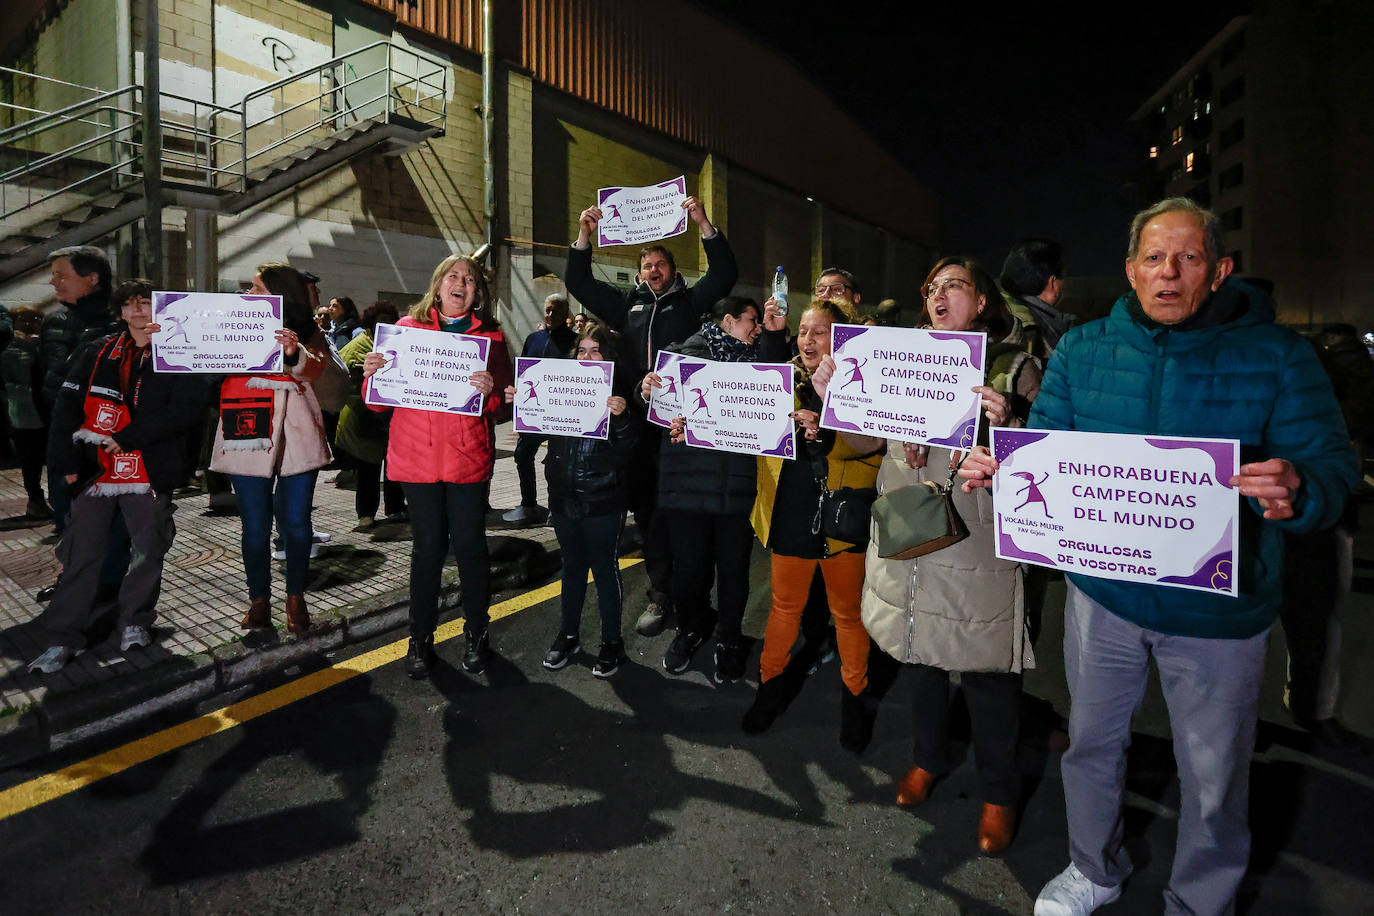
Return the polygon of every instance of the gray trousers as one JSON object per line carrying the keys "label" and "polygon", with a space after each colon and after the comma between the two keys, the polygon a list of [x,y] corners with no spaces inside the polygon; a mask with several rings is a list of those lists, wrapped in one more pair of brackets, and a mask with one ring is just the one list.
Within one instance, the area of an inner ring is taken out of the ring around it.
{"label": "gray trousers", "polygon": [[1249,859],[1250,836],[1247,818],[1250,759],[1253,749],[1267,633],[1235,640],[1169,636],[1120,619],[1070,583],[1065,611],[1065,666],[1071,701],[1069,724],[1070,746],[1062,761],[1071,857],[1082,873],[1099,886],[1117,887],[1133,868],[1122,843],[1122,803],[1132,718],[1144,695],[1150,657],[1155,660],[1168,709],[1181,791],[1176,849],[1169,885],[1165,892],[1165,913],[1229,914]]}
{"label": "gray trousers", "polygon": [[94,622],[95,599],[108,546],[110,528],[116,512],[122,513],[131,540],[131,564],[119,588],[119,628],[135,625],[151,628],[160,591],[164,558],[175,536],[171,494],[136,493],[111,496],[80,495],[73,501],[67,527],[56,552],[63,568],[58,588],[41,619],[54,644],[79,649],[86,647],[86,632]]}

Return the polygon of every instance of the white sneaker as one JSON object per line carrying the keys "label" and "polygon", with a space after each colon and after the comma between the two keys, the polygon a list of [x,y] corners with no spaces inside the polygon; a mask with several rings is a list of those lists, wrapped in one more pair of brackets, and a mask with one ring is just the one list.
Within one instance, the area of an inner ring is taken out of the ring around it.
{"label": "white sneaker", "polygon": [[1081,873],[1072,862],[1065,870],[1045,885],[1036,900],[1034,908],[1034,916],[1086,916],[1100,907],[1117,899],[1121,893],[1121,886],[1107,887],[1097,885]]}
{"label": "white sneaker", "polygon": [[74,654],[73,650],[69,646],[51,646],[36,659],[28,665],[28,672],[33,673],[52,674],[58,672],[70,661]]}
{"label": "white sneaker", "polygon": [[[312,542],[309,557],[313,559],[317,558],[325,553],[328,548],[324,543],[318,542]],[[284,547],[273,550],[271,555],[273,560],[282,561],[286,561],[286,552]]]}
{"label": "white sneaker", "polygon": [[332,539],[332,534],[327,532],[323,532],[316,530],[312,530],[312,542],[319,544],[328,544]]}
{"label": "white sneaker", "polygon": [[120,646],[121,652],[126,652],[135,647],[148,647],[152,641],[151,635],[147,628],[137,625],[129,625],[124,628],[121,639]]}

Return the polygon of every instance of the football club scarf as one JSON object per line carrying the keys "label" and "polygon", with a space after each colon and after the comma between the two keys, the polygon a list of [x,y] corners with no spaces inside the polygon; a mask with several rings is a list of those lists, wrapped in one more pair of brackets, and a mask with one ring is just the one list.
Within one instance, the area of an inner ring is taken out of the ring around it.
{"label": "football club scarf", "polygon": [[[120,494],[150,492],[151,488],[142,454],[138,450],[108,453],[104,447],[131,421],[130,406],[136,408],[143,379],[135,377],[149,357],[149,349],[137,347],[127,333],[121,333],[105,344],[96,359],[84,400],[83,423],[73,435],[73,442],[95,444],[100,473],[85,492],[97,496],[114,496]],[[126,403],[126,390],[130,380],[133,384]]]}
{"label": "football club scarf", "polygon": [[220,416],[223,438],[222,447],[226,450],[266,450],[272,448],[275,390],[302,387],[292,375],[275,373],[244,376],[228,376],[222,384],[220,398]]}

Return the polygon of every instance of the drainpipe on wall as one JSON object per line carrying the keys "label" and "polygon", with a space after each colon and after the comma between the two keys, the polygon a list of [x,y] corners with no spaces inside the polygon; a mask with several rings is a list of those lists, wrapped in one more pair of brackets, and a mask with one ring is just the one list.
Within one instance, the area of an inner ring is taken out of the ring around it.
{"label": "drainpipe on wall", "polygon": [[486,244],[489,259],[488,270],[495,272],[499,257],[496,229],[495,147],[494,113],[493,108],[494,91],[495,35],[492,0],[484,0],[482,5],[483,27],[482,90],[482,109],[484,152],[484,212],[486,227]]}
{"label": "drainpipe on wall", "polygon": [[145,202],[144,231],[144,253],[145,275],[157,289],[165,288],[163,272],[162,243],[161,131],[160,120],[160,61],[158,0],[145,0],[143,114],[143,182]]}

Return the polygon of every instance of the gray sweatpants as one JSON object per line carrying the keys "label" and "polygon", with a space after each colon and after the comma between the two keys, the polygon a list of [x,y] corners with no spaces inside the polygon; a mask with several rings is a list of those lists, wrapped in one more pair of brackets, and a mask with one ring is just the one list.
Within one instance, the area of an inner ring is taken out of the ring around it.
{"label": "gray sweatpants", "polygon": [[1245,639],[1210,639],[1167,635],[1137,626],[1113,614],[1070,583],[1065,612],[1065,667],[1071,698],[1069,725],[1070,747],[1062,759],[1071,859],[1085,876],[1101,886],[1118,886],[1131,871],[1131,862],[1122,844],[1122,803],[1132,716],[1143,698],[1150,657],[1155,660],[1168,709],[1181,790],[1177,844],[1169,885],[1165,892],[1165,914],[1221,914],[1230,912],[1249,859],[1250,837],[1247,816],[1250,759],[1253,748],[1267,632]]}
{"label": "gray sweatpants", "polygon": [[133,493],[114,496],[81,495],[72,502],[69,524],[56,551],[63,568],[58,588],[41,620],[51,637],[51,644],[80,649],[86,646],[86,631],[92,626],[95,598],[108,546],[110,528],[116,512],[122,513],[130,537],[132,554],[129,569],[119,588],[119,628],[135,625],[151,628],[160,591],[164,558],[175,536],[171,494]]}

